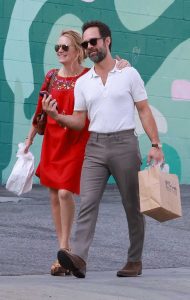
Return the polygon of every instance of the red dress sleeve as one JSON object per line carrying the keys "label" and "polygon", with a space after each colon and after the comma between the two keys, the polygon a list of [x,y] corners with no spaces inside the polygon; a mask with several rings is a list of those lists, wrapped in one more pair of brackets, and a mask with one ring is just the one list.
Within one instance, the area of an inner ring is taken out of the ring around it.
{"label": "red dress sleeve", "polygon": [[[40,91],[47,91],[48,89],[48,85],[49,87],[50,81],[52,76],[56,70],[57,69],[52,69],[48,71],[46,75],[43,83],[41,87]],[[34,116],[32,122],[32,123],[35,127],[37,123],[37,116],[42,113],[42,102],[43,96],[41,96],[39,95],[37,104],[35,114],[34,112]]]}

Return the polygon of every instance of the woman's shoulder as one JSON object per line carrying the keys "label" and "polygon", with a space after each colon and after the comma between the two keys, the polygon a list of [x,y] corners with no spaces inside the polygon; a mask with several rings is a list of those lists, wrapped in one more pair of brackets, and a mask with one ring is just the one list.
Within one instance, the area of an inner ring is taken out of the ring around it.
{"label": "woman's shoulder", "polygon": [[56,72],[58,72],[58,69],[55,68],[50,70],[46,73],[46,78],[48,79],[52,77],[52,75]]}
{"label": "woman's shoulder", "polygon": [[87,73],[89,73],[87,72],[91,69],[87,67],[84,67],[83,71],[82,72],[79,77],[81,77],[85,75]]}
{"label": "woman's shoulder", "polygon": [[90,69],[89,67],[84,67],[84,73],[88,72]]}

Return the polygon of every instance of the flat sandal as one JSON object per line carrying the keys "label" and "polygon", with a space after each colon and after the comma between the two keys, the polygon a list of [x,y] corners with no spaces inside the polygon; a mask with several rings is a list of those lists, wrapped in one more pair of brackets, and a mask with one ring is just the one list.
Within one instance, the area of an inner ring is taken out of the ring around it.
{"label": "flat sandal", "polygon": [[66,276],[71,275],[71,272],[63,267],[59,264],[58,260],[57,260],[52,264],[50,272],[52,276]]}

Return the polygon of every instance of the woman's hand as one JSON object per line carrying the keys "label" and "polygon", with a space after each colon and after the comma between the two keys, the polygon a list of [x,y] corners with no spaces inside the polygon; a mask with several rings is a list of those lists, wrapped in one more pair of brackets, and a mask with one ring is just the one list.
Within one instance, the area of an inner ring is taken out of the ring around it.
{"label": "woman's hand", "polygon": [[57,103],[56,99],[52,99],[52,97],[50,94],[48,97],[44,96],[42,100],[42,107],[45,112],[53,119],[56,120],[58,115],[57,104]]}
{"label": "woman's hand", "polygon": [[29,149],[33,142],[33,139],[27,137],[27,139],[26,137],[24,144],[25,142],[25,146],[24,153],[27,153]]}
{"label": "woman's hand", "polygon": [[121,70],[122,69],[126,67],[131,67],[131,64],[126,60],[121,58],[117,55],[116,54],[116,58],[118,62],[116,64],[117,69]]}

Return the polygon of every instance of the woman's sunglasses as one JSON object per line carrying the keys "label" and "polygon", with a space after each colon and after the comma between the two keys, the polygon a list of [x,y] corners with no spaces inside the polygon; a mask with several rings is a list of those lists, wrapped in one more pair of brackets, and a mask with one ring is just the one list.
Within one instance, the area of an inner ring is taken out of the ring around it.
{"label": "woman's sunglasses", "polygon": [[100,38],[91,38],[90,40],[82,42],[81,45],[84,49],[87,49],[88,48],[88,44],[93,45],[91,46],[96,46],[97,45],[97,41],[100,39],[105,39],[102,37],[98,37]]}
{"label": "woman's sunglasses", "polygon": [[66,51],[68,51],[70,46],[69,46],[65,44],[59,44],[61,45],[56,44],[55,47],[55,51],[58,52],[60,48],[64,51],[68,52]]}

